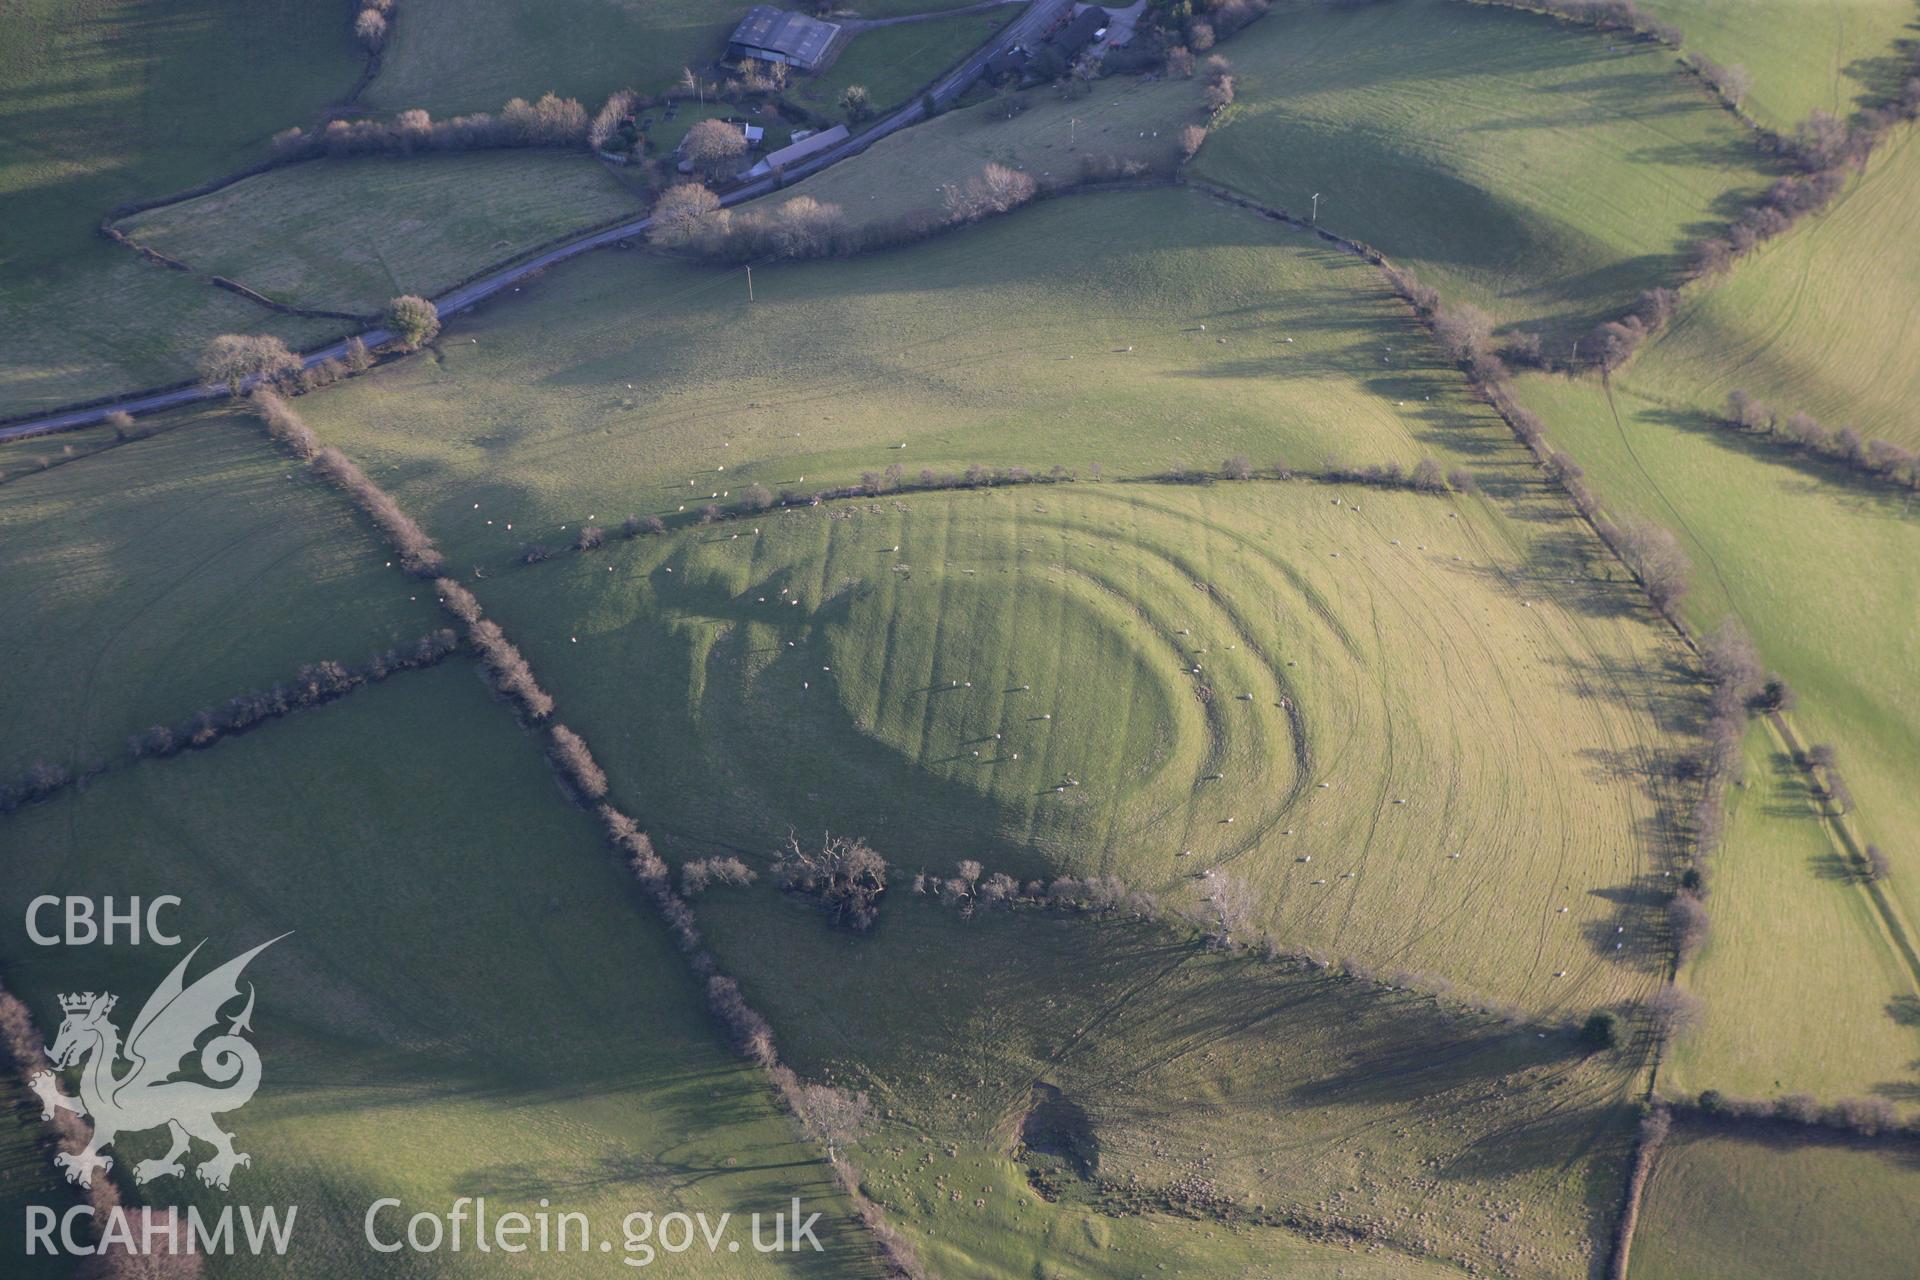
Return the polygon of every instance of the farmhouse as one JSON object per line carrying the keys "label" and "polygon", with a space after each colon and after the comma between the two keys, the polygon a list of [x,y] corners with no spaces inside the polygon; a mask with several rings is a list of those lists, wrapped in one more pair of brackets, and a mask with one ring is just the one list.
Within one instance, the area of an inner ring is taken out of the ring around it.
{"label": "farmhouse", "polygon": [[844,140],[850,135],[845,125],[837,125],[832,128],[816,133],[770,153],[761,161],[748,171],[749,176],[756,176],[797,163]]}
{"label": "farmhouse", "polygon": [[801,14],[758,4],[749,10],[729,39],[728,56],[738,59],[752,59],[788,65],[811,72],[819,67],[841,30],[839,25],[820,21]]}

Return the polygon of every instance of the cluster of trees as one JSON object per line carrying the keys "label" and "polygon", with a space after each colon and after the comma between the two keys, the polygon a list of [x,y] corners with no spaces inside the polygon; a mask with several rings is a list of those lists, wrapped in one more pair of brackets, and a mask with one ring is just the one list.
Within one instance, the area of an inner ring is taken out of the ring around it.
{"label": "cluster of trees", "polygon": [[565,725],[556,723],[549,728],[548,755],[558,774],[576,796],[585,803],[603,799],[609,790],[607,777],[580,736]]}
{"label": "cluster of trees", "polygon": [[1690,52],[1682,55],[1682,62],[1731,107],[1739,111],[1752,87],[1752,76],[1742,64],[1722,65]]}
{"label": "cluster of trees", "polygon": [[231,394],[237,397],[252,384],[260,382],[270,383],[297,375],[303,366],[300,358],[288,349],[282,339],[267,335],[221,334],[210,340],[199,359],[198,370],[204,383],[210,387],[225,386]]}
{"label": "cluster of trees", "polygon": [[728,177],[738,170],[747,150],[747,141],[740,126],[720,119],[710,118],[698,121],[689,129],[682,142],[680,153],[690,163],[712,179]]}
{"label": "cluster of trees", "polygon": [[416,295],[401,295],[390,300],[383,316],[385,326],[395,337],[402,350],[411,352],[432,341],[440,331],[440,318],[435,303]]}
{"label": "cluster of trees", "polygon": [[127,754],[134,759],[168,757],[189,749],[204,749],[229,736],[243,733],[266,721],[337,700],[365,685],[382,681],[397,672],[434,666],[457,650],[459,639],[451,629],[436,629],[404,648],[392,648],[377,654],[357,668],[332,660],[302,665],[289,680],[235,696],[217,708],[203,709],[177,725],[156,724],[126,738]]}
{"label": "cluster of trees", "polygon": [[249,397],[249,403],[273,440],[310,465],[314,473],[346,495],[378,529],[407,571],[423,578],[439,574],[444,559],[424,530],[383,490],[368,477],[361,468],[337,448],[320,444],[317,437],[290,406],[274,392],[259,391]]}
{"label": "cluster of trees", "polygon": [[888,866],[884,858],[859,838],[825,834],[818,849],[805,849],[791,832],[786,848],[774,865],[782,889],[814,898],[829,910],[835,923],[860,931],[869,930],[877,920],[880,901],[885,894]]}
{"label": "cluster of trees", "polygon": [[315,473],[346,495],[380,531],[405,569],[417,577],[432,577],[439,574],[445,561],[426,532],[403,511],[395,500],[371,480],[357,464],[334,446],[322,446],[310,464]]}
{"label": "cluster of trees", "polygon": [[283,160],[375,154],[405,155],[426,151],[459,151],[500,148],[581,146],[590,143],[590,119],[580,101],[549,93],[532,103],[518,97],[508,101],[497,115],[481,112],[437,121],[423,108],[402,111],[392,119],[334,119],[316,133],[295,126],[274,135],[271,143],[275,156]]}
{"label": "cluster of trees", "polygon": [[1203,103],[1210,113],[1218,113],[1235,100],[1235,81],[1229,61],[1221,55],[1211,55],[1205,61],[1206,85],[1203,91]]}
{"label": "cluster of trees", "polygon": [[1478,379],[1490,381],[1503,377],[1506,371],[1493,342],[1493,320],[1487,313],[1470,304],[1451,304],[1443,300],[1437,289],[1421,281],[1412,269],[1382,263],[1382,271],[1391,289],[1409,305],[1426,325],[1449,357],[1466,368]]}
{"label": "cluster of trees", "polygon": [[1673,315],[1679,298],[1673,291],[1662,286],[1642,291],[1632,309],[1619,319],[1602,323],[1582,340],[1587,350],[1587,362],[1609,372],[1624,364],[1652,334],[1658,331]]}
{"label": "cluster of trees", "polygon": [[942,189],[942,205],[947,224],[951,226],[975,222],[987,217],[1005,213],[1033,201],[1039,186],[1030,174],[996,163],[987,163],[981,172],[962,184],[946,184]]}
{"label": "cluster of trees", "polygon": [[629,118],[633,116],[638,104],[638,96],[632,90],[618,90],[611,94],[589,124],[587,138],[590,147],[597,151],[606,151]]}
{"label": "cluster of trees", "polygon": [[681,865],[681,894],[687,897],[695,897],[713,885],[745,886],[757,879],[757,874],[740,859],[732,856],[714,856],[709,858],[689,860]]}
{"label": "cluster of trees", "polygon": [[1439,461],[1429,456],[1423,458],[1409,470],[1396,461],[1353,468],[1329,458],[1322,474],[1322,479],[1339,483],[1357,483],[1436,494],[1456,489],[1466,493],[1477,489],[1477,483],[1469,473],[1459,467],[1444,473]]}
{"label": "cluster of trees", "polygon": [[1813,1095],[1802,1093],[1788,1094],[1772,1100],[1744,1098],[1709,1088],[1690,1100],[1680,1097],[1669,1102],[1676,1110],[1722,1121],[1771,1121],[1828,1128],[1867,1137],[1897,1134],[1920,1136],[1920,1119],[1904,1120],[1896,1106],[1886,1098],[1843,1098],[1823,1107]]}
{"label": "cluster of trees", "polygon": [[1920,453],[1890,441],[1866,438],[1850,426],[1828,429],[1809,413],[1797,412],[1782,418],[1778,411],[1739,388],[1730,393],[1719,424],[1744,432],[1769,436],[1799,450],[1842,465],[1873,478],[1920,491]]}
{"label": "cluster of trees", "polygon": [[64,766],[45,761],[36,761],[12,782],[0,785],[0,814],[9,814],[26,805],[44,800],[76,781],[73,771]]}
{"label": "cluster of trees", "polygon": [[1643,519],[1629,517],[1615,522],[1609,521],[1604,527],[1617,552],[1644,588],[1658,610],[1671,621],[1678,620],[1680,606],[1692,588],[1692,565],[1678,539],[1670,530]]}
{"label": "cluster of trees", "polygon": [[[700,956],[702,940],[690,908],[673,889],[668,866],[656,853],[650,840],[634,819],[608,804],[602,803],[597,810],[608,842],[625,863],[681,951]],[[695,968],[711,971],[711,960]]]}
{"label": "cluster of trees", "polygon": [[910,883],[912,894],[929,896],[969,917],[979,910],[996,908],[1037,907],[1080,914],[1108,915],[1125,913],[1138,918],[1158,918],[1162,912],[1159,902],[1150,895],[1136,890],[1114,875],[1098,875],[1086,878],[1060,877],[1022,881],[1004,873],[985,874],[981,863],[972,859],[959,860],[951,877],[922,871]]}
{"label": "cluster of trees", "polygon": [[1920,50],[1915,50],[1899,91],[1883,104],[1864,110],[1850,123],[1818,108],[1797,125],[1792,135],[1774,140],[1781,153],[1800,171],[1777,180],[1758,201],[1741,212],[1726,233],[1696,242],[1692,252],[1693,270],[1701,276],[1716,276],[1762,243],[1785,232],[1803,218],[1823,210],[1842,190],[1850,173],[1859,169],[1896,123],[1920,120]]}
{"label": "cluster of trees", "polygon": [[[794,197],[771,209],[737,212],[723,207],[719,197],[700,182],[684,182],[671,187],[660,196],[651,213],[650,241],[662,247],[687,250],[716,260],[733,262],[838,257],[917,242],[943,230],[1009,211],[1032,201],[1040,191],[1032,175],[991,162],[973,179],[943,187],[941,213],[921,212],[859,225],[851,223],[840,206],[805,196]],[[1133,176],[1142,169],[1115,160],[1108,174],[1095,156],[1082,160],[1085,181],[1120,175]]]}
{"label": "cluster of trees", "polygon": [[1807,769],[1816,797],[1832,805],[1838,815],[1844,815],[1853,809],[1854,803],[1850,787],[1838,764],[1836,749],[1830,743],[1813,743],[1806,750],[1801,764]]}
{"label": "cluster of trees", "polygon": [[[546,719],[553,710],[554,700],[539,684],[524,656],[495,623],[488,619],[481,618],[469,625],[469,639],[480,656],[483,672],[495,692],[514,703],[528,719],[537,721]],[[443,596],[447,585],[458,586],[441,578]]]}

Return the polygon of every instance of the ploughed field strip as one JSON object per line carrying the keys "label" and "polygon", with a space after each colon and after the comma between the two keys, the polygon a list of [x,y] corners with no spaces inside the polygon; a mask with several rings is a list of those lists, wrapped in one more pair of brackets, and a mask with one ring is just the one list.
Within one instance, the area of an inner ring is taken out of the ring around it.
{"label": "ploughed field strip", "polygon": [[863,834],[907,869],[973,857],[1021,876],[1112,874],[1135,886],[1187,895],[1228,874],[1255,886],[1264,923],[1287,944],[1448,978],[1480,996],[1569,1011],[1651,991],[1665,958],[1655,910],[1665,867],[1655,798],[1641,790],[1663,727],[1691,692],[1664,668],[1654,632],[1605,601],[1606,584],[1526,584],[1482,502],[1299,481],[1193,488],[1112,482],[890,497],[753,515],[664,537],[621,542],[476,584],[657,834],[772,854],[789,826]]}

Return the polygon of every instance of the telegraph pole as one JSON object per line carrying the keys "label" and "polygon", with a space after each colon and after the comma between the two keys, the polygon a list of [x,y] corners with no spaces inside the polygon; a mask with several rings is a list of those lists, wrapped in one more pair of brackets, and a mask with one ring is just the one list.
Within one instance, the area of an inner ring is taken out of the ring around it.
{"label": "telegraph pole", "polygon": [[751,274],[751,267],[749,263],[746,268],[746,277],[750,304],[754,300],[753,289]]}
{"label": "telegraph pole", "polygon": [[1316,192],[1312,194],[1312,213],[1310,219],[1310,225],[1317,225],[1317,203],[1321,193]]}

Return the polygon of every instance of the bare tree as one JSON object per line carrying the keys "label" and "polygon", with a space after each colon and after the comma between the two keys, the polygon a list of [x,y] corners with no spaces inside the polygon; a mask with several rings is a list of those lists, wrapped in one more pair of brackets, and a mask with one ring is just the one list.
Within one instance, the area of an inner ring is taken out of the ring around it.
{"label": "bare tree", "polygon": [[364,8],[358,15],[354,24],[354,35],[371,52],[378,51],[382,46],[387,35],[388,25],[386,18],[374,8]]}
{"label": "bare tree", "polygon": [[1243,879],[1215,871],[1209,873],[1203,898],[1206,918],[1210,926],[1209,942],[1214,946],[1222,949],[1234,946],[1239,936],[1250,928],[1258,898],[1251,886]]}
{"label": "bare tree", "polygon": [[850,121],[857,122],[864,120],[872,114],[873,107],[870,92],[864,85],[847,85],[839,96],[838,104],[845,113]]}
{"label": "bare tree", "polygon": [[747,149],[746,139],[740,126],[716,119],[707,119],[695,123],[689,130],[682,144],[682,154],[695,167],[713,177],[730,173]]}
{"label": "bare tree", "polygon": [[824,1084],[802,1084],[790,1092],[789,1099],[796,1116],[807,1131],[826,1146],[829,1160],[837,1159],[839,1147],[856,1143],[869,1131],[872,1118],[871,1102],[866,1092],[838,1089]]}
{"label": "bare tree", "polygon": [[832,911],[834,920],[858,931],[868,930],[877,919],[880,898],[885,894],[887,867],[885,859],[859,838],[825,835],[818,851],[805,850],[791,832],[786,849],[775,864],[783,888],[817,898]]}
{"label": "bare tree", "polygon": [[723,232],[731,219],[715,194],[699,183],[682,183],[669,188],[656,202],[651,213],[652,221],[649,237],[656,243],[666,247],[685,247],[699,244],[715,231]]}
{"label": "bare tree", "polygon": [[1180,137],[1180,147],[1182,160],[1191,160],[1201,148],[1208,135],[1207,127],[1197,124],[1189,124],[1183,128]]}

